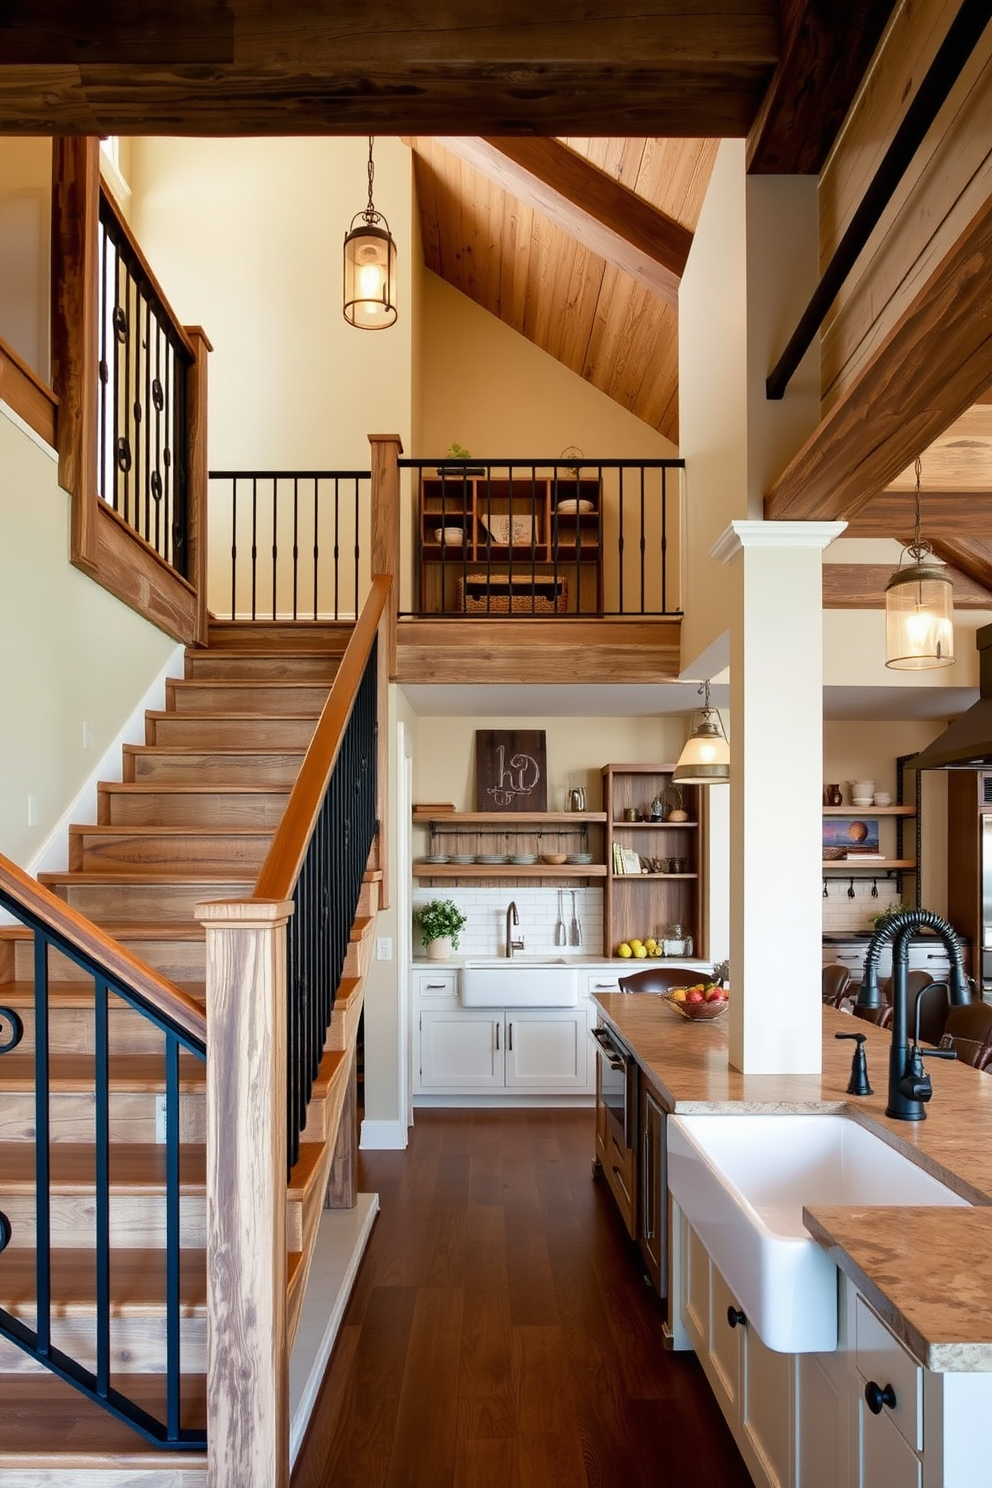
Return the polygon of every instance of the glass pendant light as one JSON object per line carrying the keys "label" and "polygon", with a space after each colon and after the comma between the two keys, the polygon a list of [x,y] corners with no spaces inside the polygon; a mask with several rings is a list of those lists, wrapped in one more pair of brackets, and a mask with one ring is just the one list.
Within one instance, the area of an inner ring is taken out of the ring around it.
{"label": "glass pendant light", "polygon": [[704,697],[703,706],[693,711],[690,727],[690,735],[680,755],[672,777],[673,783],[681,785],[692,784],[709,785],[730,782],[730,755],[729,746],[718,710],[709,706],[710,684],[707,679],[698,690]]}
{"label": "glass pendant light", "polygon": [[[921,537],[921,460],[915,462],[916,490],[915,534],[913,543],[902,552],[899,567],[887,582],[885,596],[886,624],[886,665],[891,668],[913,670],[943,667],[954,663],[953,612],[953,587],[945,566],[934,561],[932,546]],[[903,568],[902,560],[908,556],[913,561]]]}
{"label": "glass pendant light", "polygon": [[390,327],[398,319],[395,301],[396,283],[396,247],[385,218],[375,209],[373,201],[374,166],[373,157],[373,137],[369,136],[367,208],[354,217],[344,240],[344,277],[343,310],[345,319],[356,328],[380,329]]}

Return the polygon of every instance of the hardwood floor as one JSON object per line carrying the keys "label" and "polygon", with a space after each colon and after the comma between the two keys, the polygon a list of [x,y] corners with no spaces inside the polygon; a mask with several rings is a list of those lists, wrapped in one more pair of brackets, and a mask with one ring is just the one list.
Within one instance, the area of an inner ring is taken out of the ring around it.
{"label": "hardwood floor", "polygon": [[687,1488],[750,1488],[751,1482],[693,1354],[666,1354],[660,1342],[661,1306],[644,1282],[636,1250],[627,1238],[604,1183],[592,1180],[593,1114],[591,1110],[418,1111],[408,1151],[362,1153],[358,1187],[379,1192],[381,1209],[293,1477],[293,1488]]}

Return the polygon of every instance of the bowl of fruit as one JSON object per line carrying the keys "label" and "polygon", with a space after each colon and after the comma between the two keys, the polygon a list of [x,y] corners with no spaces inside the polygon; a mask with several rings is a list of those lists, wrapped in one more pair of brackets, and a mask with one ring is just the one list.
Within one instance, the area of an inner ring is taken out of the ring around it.
{"label": "bowl of fruit", "polygon": [[718,982],[701,981],[696,984],[684,987],[677,987],[662,996],[682,1016],[691,1020],[712,1020],[725,1013],[729,1005],[729,991]]}

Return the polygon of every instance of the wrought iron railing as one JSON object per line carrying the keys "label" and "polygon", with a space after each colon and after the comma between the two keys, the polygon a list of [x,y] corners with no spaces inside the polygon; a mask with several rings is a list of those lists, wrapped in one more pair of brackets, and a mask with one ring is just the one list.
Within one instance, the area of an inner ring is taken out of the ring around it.
{"label": "wrought iron railing", "polygon": [[370,471],[210,471],[209,547],[212,558],[208,602],[214,614],[239,620],[356,619],[367,589],[370,515]]}
{"label": "wrought iron railing", "polygon": [[[35,1112],[34,1165],[34,1232],[18,1234],[18,1224],[0,1213],[0,1247],[33,1245],[36,1259],[36,1326],[0,1307],[0,1333],[44,1366],[142,1434],[150,1443],[173,1450],[204,1448],[206,1432],[181,1425],[182,1352],[180,1326],[184,1305],[181,1283],[182,1216],[180,1110],[180,1054],[183,1049],[205,1061],[205,1041],[195,1029],[203,1014],[172,988],[166,990],[180,1011],[172,1017],[147,996],[107,968],[71,934],[58,929],[51,921],[63,919],[69,927],[80,918],[34,883],[24,892],[11,891],[25,876],[5,859],[0,859],[0,905],[33,935]],[[110,1016],[114,998],[161,1033],[165,1113],[161,1177],[164,1187],[165,1235],[164,1319],[166,1360],[164,1410],[159,1418],[129,1396],[119,1382],[127,1376],[112,1376],[114,1163],[111,1137]],[[91,1368],[59,1345],[58,1288],[53,1282],[53,1189],[59,1164],[50,1115],[52,1064],[50,1031],[49,954],[54,951],[69,959],[92,980],[93,990],[93,1222],[91,1231],[95,1306],[95,1367]],[[24,1023],[15,1008],[0,1008],[0,1024],[6,1031],[0,1046],[0,1057],[18,1048],[24,1036]],[[97,941],[102,933],[89,925],[85,933]]]}
{"label": "wrought iron railing", "polygon": [[187,578],[190,552],[188,500],[187,372],[195,358],[184,333],[175,321],[109,195],[101,192],[99,240],[99,389],[97,483],[99,495],[168,565]]}
{"label": "wrought iron railing", "polygon": [[661,616],[679,613],[678,571],[669,551],[678,534],[682,460],[591,460],[566,457],[558,460],[399,461],[400,467],[413,471],[418,579],[414,613],[418,615]]}
{"label": "wrought iron railing", "polygon": [[350,936],[378,824],[378,746],[379,626],[390,583],[378,577],[359,623],[355,629],[254,890],[255,899],[293,900],[295,908],[287,932],[288,977],[287,982],[287,1161],[290,1172],[299,1156],[300,1136],[324,1048],[335,997],[347,959]]}

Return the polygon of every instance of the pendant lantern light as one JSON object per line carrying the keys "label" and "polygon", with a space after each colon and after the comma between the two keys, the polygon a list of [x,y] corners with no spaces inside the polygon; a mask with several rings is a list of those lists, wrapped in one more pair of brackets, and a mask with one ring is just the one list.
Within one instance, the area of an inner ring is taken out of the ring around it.
{"label": "pendant lantern light", "polygon": [[[916,489],[915,534],[913,543],[902,552],[899,567],[888,580],[885,593],[886,627],[886,666],[895,669],[917,670],[948,666],[954,663],[953,612],[953,587],[945,566],[935,561],[931,544],[921,538],[921,460],[915,462]],[[907,557],[913,560],[903,568],[902,560]]]}
{"label": "pendant lantern light", "polygon": [[373,136],[369,136],[367,207],[354,217],[344,240],[344,273],[343,314],[350,325],[363,329],[382,329],[393,325],[397,319],[396,300],[396,246],[384,216],[375,209],[373,198],[374,169],[373,154]]}
{"label": "pendant lantern light", "polygon": [[704,698],[703,706],[693,711],[690,727],[690,735],[679,757],[672,778],[673,784],[684,785],[693,784],[706,785],[730,783],[730,750],[719,711],[709,705],[710,683],[707,679],[698,689]]}

